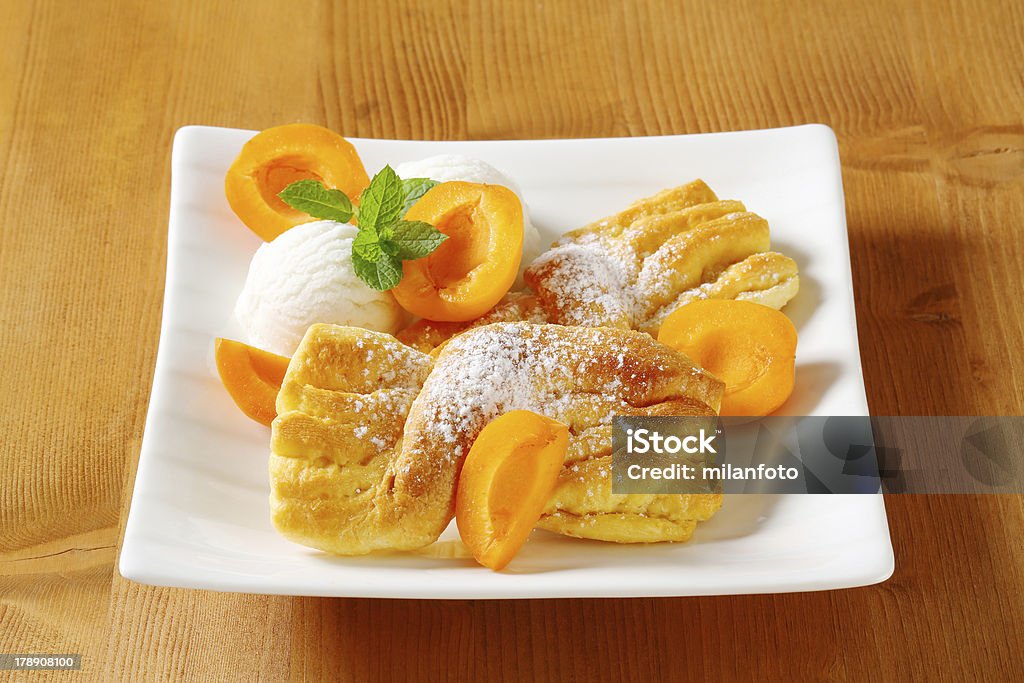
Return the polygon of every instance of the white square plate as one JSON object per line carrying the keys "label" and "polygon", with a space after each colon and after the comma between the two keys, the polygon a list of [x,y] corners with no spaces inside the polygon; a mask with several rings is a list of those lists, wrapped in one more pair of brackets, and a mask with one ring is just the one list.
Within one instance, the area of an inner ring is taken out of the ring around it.
{"label": "white square plate", "polygon": [[[419,553],[339,559],[281,539],[269,522],[267,460],[269,432],[237,411],[212,369],[212,341],[226,330],[251,257],[260,241],[233,216],[222,191],[225,172],[252,131],[186,126],[174,139],[166,290],[159,351],[137,477],[120,560],[121,575],[141,583],[213,590],[305,595],[427,598],[473,598],[667,596],[805,591],[859,586],[886,580],[893,571],[893,557],[881,495],[729,496],[717,516],[700,526],[690,543],[628,546],[576,540],[537,531],[506,573],[492,573],[464,556],[453,524],[439,542]],[[795,258],[801,269],[801,292],[786,310],[799,329],[797,389],[784,411],[793,414],[867,415],[867,407],[859,357],[839,160],[835,137],[827,126],[813,125],[781,129],[663,137],[573,140],[455,142],[352,140],[371,174],[381,167],[440,153],[458,153],[481,158],[505,171],[520,184],[532,218],[547,243],[565,231],[621,209],[635,199],[700,176],[723,198],[737,198],[770,221],[774,246]]]}

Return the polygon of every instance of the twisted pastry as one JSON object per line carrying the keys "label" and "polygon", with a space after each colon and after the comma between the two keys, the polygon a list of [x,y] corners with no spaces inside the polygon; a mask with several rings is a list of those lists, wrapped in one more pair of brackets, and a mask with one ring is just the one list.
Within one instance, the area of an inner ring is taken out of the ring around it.
{"label": "twisted pastry", "polygon": [[[709,519],[722,505],[722,494],[613,494],[612,489],[612,426],[603,424],[582,433],[571,445],[554,492],[538,524],[539,528],[570,536],[623,543],[687,541],[693,533],[698,522]],[[648,415],[709,416],[718,413],[697,399],[680,399],[648,407]]]}
{"label": "twisted pastry", "polygon": [[768,223],[735,200],[720,201],[704,182],[700,180],[644,198],[617,214],[567,233],[527,268],[524,278],[532,291],[513,293],[478,321],[467,323],[433,323],[423,320],[398,333],[401,340],[426,352],[468,328],[497,321],[524,320],[590,327],[602,326],[640,330],[655,334],[666,316],[679,307],[700,298],[746,299],[779,309],[797,294],[799,281],[796,263],[785,255],[770,251]]}
{"label": "twisted pastry", "polygon": [[[462,462],[481,429],[496,416],[522,408],[546,415],[570,426],[568,471],[541,523],[547,529],[582,537],[625,541],[681,540],[689,536],[696,521],[707,517],[721,502],[717,496],[614,496],[610,491],[610,419],[615,415],[687,414],[686,410],[716,414],[724,385],[681,355],[642,333],[611,329],[583,329],[525,323],[496,323],[469,330],[446,343],[434,359],[383,334],[357,328],[322,325],[311,326],[290,363],[277,403],[278,416],[273,423],[270,464],[272,521],[280,532],[293,541],[338,554],[360,554],[383,549],[414,549],[434,542],[453,516],[455,486]],[[607,486],[584,502],[575,500],[573,480],[581,464],[604,469]]]}

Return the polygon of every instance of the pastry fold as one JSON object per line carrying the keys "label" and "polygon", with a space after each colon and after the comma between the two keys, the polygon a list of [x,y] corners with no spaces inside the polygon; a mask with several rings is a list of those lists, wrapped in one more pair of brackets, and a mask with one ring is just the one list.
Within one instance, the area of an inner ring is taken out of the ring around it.
{"label": "pastry fold", "polygon": [[[610,423],[614,415],[680,414],[680,409],[715,415],[725,386],[677,352],[636,331],[601,328],[587,329],[519,322],[486,324],[454,337],[433,357],[404,345],[391,336],[358,328],[312,325],[291,360],[277,402],[278,415],[272,426],[270,469],[272,522],[290,540],[329,552],[348,555],[419,548],[436,540],[452,518],[457,478],[465,457],[483,426],[507,411],[524,409],[545,415],[570,426],[570,446],[562,478],[540,526],[573,536],[620,541],[684,540],[721,500],[711,495],[611,495]],[[588,487],[598,495],[580,498],[576,481],[583,466]]]}
{"label": "pastry fold", "polygon": [[640,330],[656,335],[663,320],[673,311],[691,301],[702,298],[751,300],[779,310],[795,296],[800,286],[797,265],[790,257],[770,250],[769,223],[736,200],[720,200],[704,182],[699,180],[643,198],[623,211],[565,234],[524,271],[528,290],[511,293],[481,319],[467,323],[439,323],[419,321],[397,335],[404,342],[426,353],[467,329],[492,322],[522,320],[537,323]]}

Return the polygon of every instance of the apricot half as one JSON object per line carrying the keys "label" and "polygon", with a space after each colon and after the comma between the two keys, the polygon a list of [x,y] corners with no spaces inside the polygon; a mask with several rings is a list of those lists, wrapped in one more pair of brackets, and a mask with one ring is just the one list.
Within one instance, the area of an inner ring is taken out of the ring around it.
{"label": "apricot half", "polygon": [[522,546],[540,517],[556,485],[568,445],[568,427],[560,422],[529,411],[521,410],[507,413],[490,422],[479,434],[465,460],[459,479],[456,497],[456,521],[462,540],[479,563],[496,571],[505,567]]}
{"label": "apricot half", "polygon": [[222,383],[235,403],[245,415],[256,421],[269,426],[276,416],[276,398],[282,384],[290,359],[235,341],[217,338],[215,342],[215,360]]}
{"label": "apricot half", "polygon": [[317,179],[327,187],[341,190],[356,204],[363,189],[370,183],[367,173],[355,149],[345,138],[321,126],[300,123],[273,127],[260,132],[246,143],[226,174],[225,193],[232,210],[247,227],[268,242],[295,225],[313,220],[310,216],[287,205],[278,195],[285,187],[298,180]]}
{"label": "apricot half", "polygon": [[792,393],[795,377],[796,328],[784,313],[763,305],[743,300],[701,300],[684,305],[666,318],[658,334],[659,341],[683,353],[724,382],[726,386],[720,413],[725,416],[765,416],[777,410]]}
{"label": "apricot half", "polygon": [[523,213],[520,201],[514,192],[502,186],[457,181],[439,184],[431,189],[410,208],[405,217],[408,221],[425,221],[449,237],[434,252],[424,258],[403,262],[403,278],[392,292],[399,304],[409,312],[428,320],[456,322],[475,319],[492,308],[508,291],[514,282],[520,265],[523,241]]}

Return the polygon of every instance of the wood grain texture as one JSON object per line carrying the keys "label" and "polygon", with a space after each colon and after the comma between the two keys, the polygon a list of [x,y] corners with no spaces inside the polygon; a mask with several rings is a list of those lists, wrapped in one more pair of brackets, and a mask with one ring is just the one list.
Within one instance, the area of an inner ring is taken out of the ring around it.
{"label": "wood grain texture", "polygon": [[283,2],[0,0],[0,478],[0,651],[82,652],[88,677],[101,680],[336,679],[366,680],[963,679],[1020,680],[1024,675],[1024,504],[1021,497],[901,496],[886,500],[898,565],[893,579],[876,587],[827,593],[691,599],[450,602],[322,599],[232,595],[143,587],[120,579],[114,567],[145,418],[161,311],[171,135],[188,123],[258,128],[291,121],[321,122],[347,135],[415,139],[536,138],[686,133],[826,122],[840,137],[863,362],[871,407],[876,414],[1020,414],[1024,408],[1024,310],[1020,303],[1024,214],[1024,4],[1010,1],[648,2]]}

